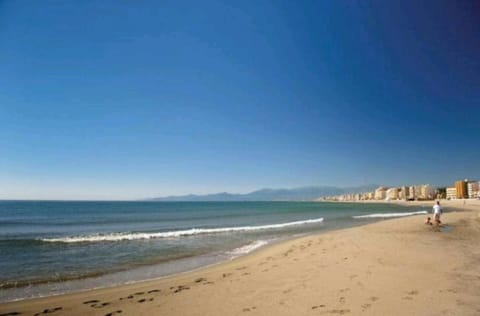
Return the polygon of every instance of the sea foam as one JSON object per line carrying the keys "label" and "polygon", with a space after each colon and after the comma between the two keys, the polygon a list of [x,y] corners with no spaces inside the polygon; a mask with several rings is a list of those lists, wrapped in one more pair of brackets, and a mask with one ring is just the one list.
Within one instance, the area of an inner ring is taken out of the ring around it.
{"label": "sea foam", "polygon": [[414,212],[410,212],[394,213],[380,213],[363,215],[355,216],[351,216],[355,219],[374,218],[381,218],[400,217],[409,216],[422,214],[426,214],[429,212],[425,211],[418,211]]}
{"label": "sea foam", "polygon": [[90,242],[116,241],[150,239],[165,238],[171,238],[204,234],[213,234],[233,232],[251,231],[282,228],[292,226],[310,224],[323,222],[323,218],[318,218],[316,219],[312,219],[283,223],[258,226],[224,227],[216,228],[193,228],[185,230],[172,231],[149,233],[119,233],[101,234],[78,236],[55,238],[44,238],[39,240],[46,242],[60,242],[67,243]]}
{"label": "sea foam", "polygon": [[245,254],[247,254],[255,250],[268,244],[268,241],[264,240],[256,240],[256,241],[235,249],[229,252],[229,253],[232,257],[236,257]]}

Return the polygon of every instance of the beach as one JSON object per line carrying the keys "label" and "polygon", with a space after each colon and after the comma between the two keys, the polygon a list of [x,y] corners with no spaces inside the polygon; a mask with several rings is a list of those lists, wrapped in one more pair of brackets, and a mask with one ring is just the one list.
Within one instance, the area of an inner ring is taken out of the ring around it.
{"label": "beach", "polygon": [[[479,295],[480,291],[480,252],[477,247],[480,240],[480,208],[475,204],[467,206],[469,210],[448,212],[441,217],[444,225],[440,230],[423,223],[425,215],[406,217],[294,239],[266,247],[250,254],[227,262],[172,276],[149,281],[63,295],[0,304],[0,315],[190,315],[414,315],[478,315],[480,311]],[[449,206],[463,208],[457,204]]]}

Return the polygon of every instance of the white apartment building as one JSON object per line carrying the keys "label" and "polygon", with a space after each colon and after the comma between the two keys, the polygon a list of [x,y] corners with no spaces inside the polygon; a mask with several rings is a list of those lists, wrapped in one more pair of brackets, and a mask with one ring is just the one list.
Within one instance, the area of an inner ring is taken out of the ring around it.
{"label": "white apartment building", "polygon": [[386,197],[386,192],[388,188],[384,187],[380,187],[375,190],[375,199],[378,200],[384,200]]}
{"label": "white apartment building", "polygon": [[402,186],[400,189],[399,193],[399,197],[400,199],[404,199],[405,200],[409,198],[409,187],[407,186]]}
{"label": "white apartment building", "polygon": [[468,197],[471,198],[478,198],[479,196],[480,187],[480,183],[478,182],[468,182],[467,185]]}
{"label": "white apartment building", "polygon": [[446,198],[449,199],[456,199],[457,195],[457,191],[455,187],[448,187],[450,188],[446,188]]}
{"label": "white apartment building", "polygon": [[421,186],[421,197],[424,199],[433,199],[435,196],[435,188],[432,186],[428,184],[426,184]]}
{"label": "white apartment building", "polygon": [[398,194],[399,192],[398,188],[391,188],[386,191],[386,198],[392,200],[397,200],[399,196]]}
{"label": "white apartment building", "polygon": [[414,199],[416,198],[415,191],[415,186],[409,186],[409,194],[408,198],[410,199]]}

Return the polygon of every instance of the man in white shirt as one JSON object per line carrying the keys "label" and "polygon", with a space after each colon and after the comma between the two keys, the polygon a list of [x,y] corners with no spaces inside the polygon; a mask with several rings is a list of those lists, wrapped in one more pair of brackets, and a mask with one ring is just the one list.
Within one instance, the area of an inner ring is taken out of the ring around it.
{"label": "man in white shirt", "polygon": [[440,218],[441,212],[442,214],[442,209],[438,200],[435,205],[433,207],[433,211],[435,223],[438,225],[441,224]]}

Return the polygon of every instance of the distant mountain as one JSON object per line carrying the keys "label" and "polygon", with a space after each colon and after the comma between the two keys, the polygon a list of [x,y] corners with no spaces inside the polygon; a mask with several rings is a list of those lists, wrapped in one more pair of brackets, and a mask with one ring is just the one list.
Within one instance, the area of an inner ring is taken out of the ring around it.
{"label": "distant mountain", "polygon": [[310,201],[321,197],[337,195],[349,193],[357,193],[373,191],[378,185],[364,185],[366,186],[350,187],[343,188],[331,186],[318,186],[304,187],[289,189],[269,189],[267,188],[258,190],[244,194],[234,194],[225,192],[212,194],[200,195],[189,194],[189,195],[174,196],[160,197],[148,199],[150,201]]}

